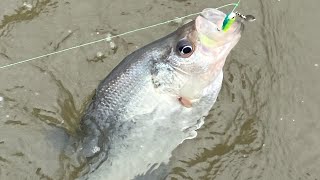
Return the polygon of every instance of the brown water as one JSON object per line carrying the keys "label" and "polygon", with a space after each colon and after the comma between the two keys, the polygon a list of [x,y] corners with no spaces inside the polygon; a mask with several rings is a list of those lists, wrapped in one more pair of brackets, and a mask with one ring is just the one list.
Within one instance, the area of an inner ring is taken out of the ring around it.
{"label": "brown water", "polygon": [[[197,138],[186,141],[175,150],[168,166],[169,172],[166,179],[212,179],[219,180],[248,179],[311,180],[320,179],[320,71],[319,38],[318,31],[320,14],[317,8],[320,4],[317,0],[302,1],[284,0],[245,0],[238,9],[242,13],[255,15],[258,20],[247,25],[241,40],[229,56],[225,68],[225,77],[223,87],[218,100],[206,121],[205,125],[200,129]],[[60,155],[67,142],[67,135],[61,127],[72,133],[77,129],[81,113],[87,101],[98,84],[124,57],[134,50],[171,32],[177,28],[178,24],[172,23],[155,28],[114,39],[117,48],[111,49],[110,44],[105,42],[81,48],[28,63],[0,70],[0,100],[4,98],[0,103],[0,180],[25,179],[60,179],[64,173],[63,167],[70,162]],[[208,7],[217,7],[230,1],[193,0],[138,0],[133,3],[129,0],[92,0],[88,1],[82,0],[59,1],[49,0],[25,0],[26,4],[21,0],[0,0],[0,66],[105,37],[108,33],[117,34],[177,17],[200,11]],[[102,53],[103,57],[97,57],[98,52]],[[73,168],[69,167],[66,173]]]}

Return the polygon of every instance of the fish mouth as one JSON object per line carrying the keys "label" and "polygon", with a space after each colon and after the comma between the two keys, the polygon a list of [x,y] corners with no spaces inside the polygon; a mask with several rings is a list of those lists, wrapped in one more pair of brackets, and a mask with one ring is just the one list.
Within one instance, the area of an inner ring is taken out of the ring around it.
{"label": "fish mouth", "polygon": [[226,14],[216,9],[210,8],[206,8],[208,9],[204,9],[196,19],[196,29],[199,34],[199,36],[201,43],[202,44],[207,45],[205,46],[210,47],[214,46],[215,47],[223,45],[227,43],[236,39],[239,39],[244,28],[244,26],[242,22],[238,20],[235,21],[227,31],[223,31],[222,28],[223,22],[226,16]]}

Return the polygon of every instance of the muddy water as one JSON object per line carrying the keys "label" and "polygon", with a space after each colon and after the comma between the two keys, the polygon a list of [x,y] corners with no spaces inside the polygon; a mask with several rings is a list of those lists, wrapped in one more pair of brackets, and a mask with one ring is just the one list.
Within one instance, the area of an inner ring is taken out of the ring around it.
{"label": "muddy water", "polygon": [[[320,17],[317,7],[320,3],[316,0],[304,1],[272,0],[248,0],[242,2],[239,12],[256,15],[257,21],[246,26],[242,39],[230,55],[224,68],[225,76],[223,87],[218,100],[195,139],[186,141],[175,150],[170,162],[164,169],[158,179],[262,179],[266,180],[273,179],[289,180],[294,179],[312,180],[320,179],[320,79],[319,41],[317,29],[319,25],[316,20]],[[175,30],[180,24],[172,23],[153,29],[114,39],[112,43],[106,42],[85,47],[52,56],[36,61],[0,70],[0,179],[61,179],[68,176],[72,180],[73,167],[67,165],[71,163],[60,154],[67,143],[67,133],[72,134],[76,131],[82,111],[98,83],[130,52]],[[129,0],[107,1],[97,0],[88,1],[82,0],[59,1],[49,0],[0,0],[0,66],[104,37],[108,34],[117,34],[202,10],[207,7],[215,7],[227,3],[226,1],[156,0],[140,0],[133,3]]]}

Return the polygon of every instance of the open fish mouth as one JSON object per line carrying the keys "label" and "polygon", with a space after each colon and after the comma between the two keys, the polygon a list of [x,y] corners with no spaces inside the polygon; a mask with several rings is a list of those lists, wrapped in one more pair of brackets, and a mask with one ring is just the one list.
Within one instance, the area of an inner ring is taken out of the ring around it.
{"label": "open fish mouth", "polygon": [[199,34],[199,36],[201,43],[207,47],[216,47],[221,46],[231,41],[234,41],[235,39],[239,39],[244,28],[244,26],[242,22],[238,20],[235,21],[228,30],[229,31],[222,31],[222,28],[223,22],[226,16],[226,14],[221,11],[218,10],[213,8],[207,8],[202,11],[200,15],[196,19],[196,29]]}

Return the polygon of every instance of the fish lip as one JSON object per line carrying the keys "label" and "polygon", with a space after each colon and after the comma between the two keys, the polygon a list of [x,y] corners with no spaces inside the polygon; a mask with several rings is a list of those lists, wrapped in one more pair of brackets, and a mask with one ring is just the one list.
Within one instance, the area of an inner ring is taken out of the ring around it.
{"label": "fish lip", "polygon": [[[217,9],[213,8],[206,8],[198,15],[203,18],[209,22],[215,24],[217,27],[219,24],[219,20],[221,24],[221,25],[225,18],[226,18],[227,14]],[[244,25],[241,20],[237,18],[235,22],[239,24],[237,29],[235,30],[242,30]],[[232,33],[236,33],[238,32],[234,32]]]}
{"label": "fish lip", "polygon": [[209,21],[210,21],[208,18],[203,15],[203,13],[200,13],[199,16]]}
{"label": "fish lip", "polygon": [[[244,28],[244,24],[238,19],[237,19],[229,30],[225,32],[221,32],[222,28],[219,27],[222,26],[223,21],[227,15],[221,11],[215,9],[209,8],[211,9],[204,9],[195,20],[196,31],[203,37],[204,37],[210,41],[202,41],[205,42],[219,42],[213,46],[218,47],[222,46],[239,38]],[[206,46],[210,47],[212,46],[207,44]]]}

